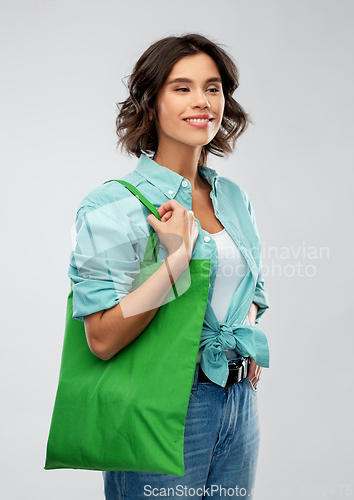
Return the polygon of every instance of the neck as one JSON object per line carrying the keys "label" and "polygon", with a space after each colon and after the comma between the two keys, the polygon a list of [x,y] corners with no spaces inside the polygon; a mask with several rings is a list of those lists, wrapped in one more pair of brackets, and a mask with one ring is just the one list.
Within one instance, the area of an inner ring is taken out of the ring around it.
{"label": "neck", "polygon": [[182,176],[190,181],[192,189],[192,191],[197,190],[203,186],[203,181],[198,173],[198,162],[201,151],[201,147],[196,148],[194,147],[187,147],[182,149],[180,145],[173,150],[170,147],[167,151],[161,148],[159,148],[153,160],[160,165],[166,167]]}

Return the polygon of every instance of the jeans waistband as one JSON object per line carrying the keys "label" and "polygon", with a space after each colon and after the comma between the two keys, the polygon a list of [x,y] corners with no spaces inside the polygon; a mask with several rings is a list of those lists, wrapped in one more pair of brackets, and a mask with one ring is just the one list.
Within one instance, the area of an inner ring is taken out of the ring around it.
{"label": "jeans waistband", "polygon": [[[198,386],[198,379],[200,367],[200,363],[197,363],[194,375],[192,390],[196,390]],[[242,356],[239,356],[239,357],[232,359],[228,359],[228,364],[235,362],[237,363],[238,362],[243,360],[247,360],[250,359]],[[247,376],[247,368],[246,371],[246,375],[244,376]],[[247,362],[246,365],[248,365]],[[213,383],[212,381],[211,384]]]}

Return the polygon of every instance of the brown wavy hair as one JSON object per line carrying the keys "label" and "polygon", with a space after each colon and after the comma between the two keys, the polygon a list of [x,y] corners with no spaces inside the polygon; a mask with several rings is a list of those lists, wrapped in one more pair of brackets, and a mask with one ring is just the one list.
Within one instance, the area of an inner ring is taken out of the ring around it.
{"label": "brown wavy hair", "polygon": [[156,41],[144,52],[137,62],[128,81],[129,97],[124,101],[117,104],[119,111],[116,121],[116,132],[119,138],[118,144],[129,153],[138,157],[143,153],[153,157],[156,153],[158,148],[158,133],[155,125],[158,121],[157,108],[157,96],[173,68],[180,59],[202,53],[209,55],[214,61],[220,73],[225,101],[224,113],[220,128],[213,140],[203,147],[199,160],[199,166],[206,166],[207,155],[211,153],[217,156],[222,156],[233,151],[237,139],[245,130],[250,120],[248,115],[232,96],[239,84],[239,73],[235,64],[227,53],[218,45],[201,35],[197,34],[188,34],[178,37],[172,36]]}

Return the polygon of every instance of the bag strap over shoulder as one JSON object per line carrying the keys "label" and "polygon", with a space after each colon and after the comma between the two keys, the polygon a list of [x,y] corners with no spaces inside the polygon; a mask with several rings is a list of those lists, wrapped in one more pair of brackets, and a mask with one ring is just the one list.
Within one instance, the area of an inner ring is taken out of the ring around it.
{"label": "bag strap over shoulder", "polygon": [[114,180],[107,181],[103,184],[110,182],[118,182],[125,186],[134,196],[138,198],[141,203],[143,203],[146,208],[160,221],[161,219],[155,206],[145,197],[140,192],[135,186],[123,180],[116,180],[112,179]]}
{"label": "bag strap over shoulder", "polygon": [[[135,186],[124,180],[119,180],[113,179],[103,183],[105,184],[109,182],[118,182],[125,186],[154,216],[161,222],[161,219],[157,210],[153,204],[145,197],[140,192]],[[159,240],[157,235],[153,227],[150,233],[150,245],[147,245],[144,257],[144,261],[153,261],[152,255],[154,258],[155,262],[157,262],[157,258],[159,246]],[[149,251],[152,250],[152,253]]]}

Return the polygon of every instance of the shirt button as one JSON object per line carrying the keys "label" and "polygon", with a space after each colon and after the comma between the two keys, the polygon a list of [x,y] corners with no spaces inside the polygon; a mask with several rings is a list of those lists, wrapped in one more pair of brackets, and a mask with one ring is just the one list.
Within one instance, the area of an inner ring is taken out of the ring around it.
{"label": "shirt button", "polygon": [[210,237],[209,236],[205,236],[204,239],[205,242],[210,242]]}
{"label": "shirt button", "polygon": [[185,180],[182,181],[182,186],[185,187],[189,186],[188,185],[188,182]]}
{"label": "shirt button", "polygon": [[169,195],[173,195],[173,190],[169,190],[168,193]]}

